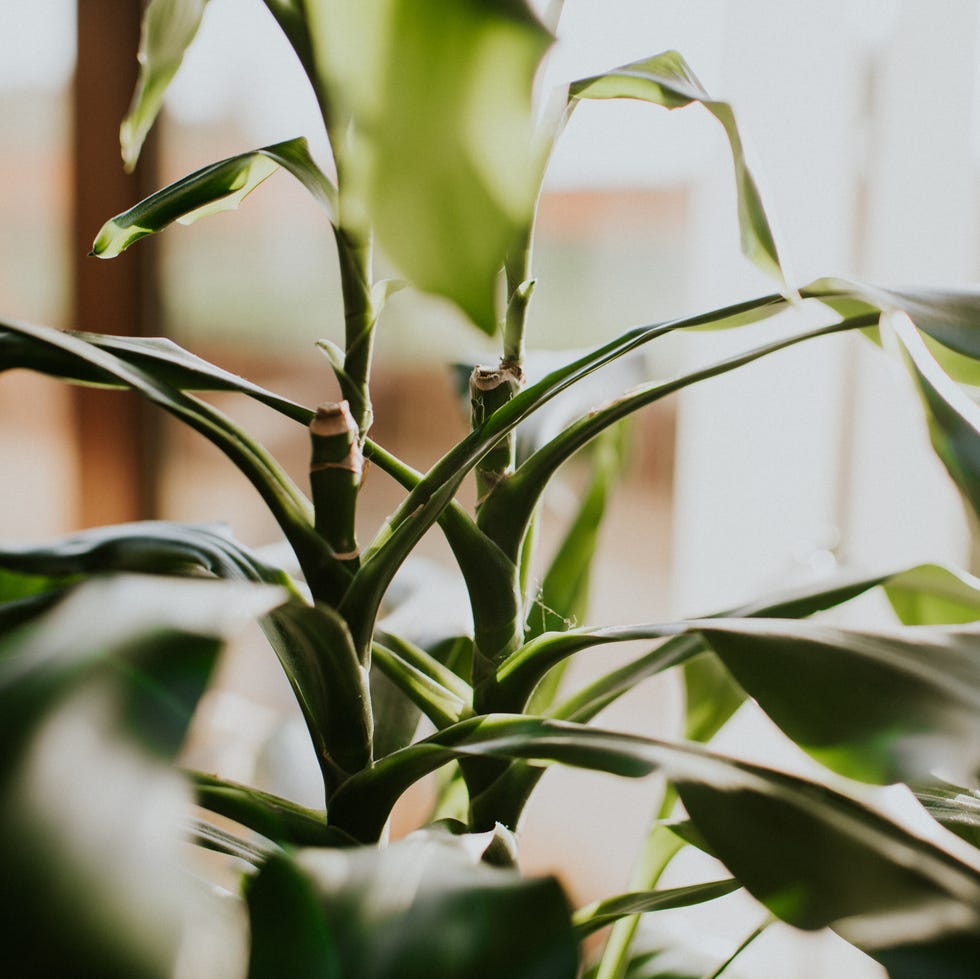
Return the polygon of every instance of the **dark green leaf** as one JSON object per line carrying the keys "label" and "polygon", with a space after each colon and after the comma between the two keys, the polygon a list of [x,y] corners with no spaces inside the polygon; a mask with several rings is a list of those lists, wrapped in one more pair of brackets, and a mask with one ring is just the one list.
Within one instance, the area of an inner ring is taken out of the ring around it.
{"label": "dark green leaf", "polygon": [[334,191],[328,180],[311,159],[305,138],[298,138],[234,156],[202,168],[159,191],[106,222],[96,235],[91,254],[102,259],[115,258],[137,240],[162,230],[174,222],[189,224],[204,216],[235,208],[261,183],[281,167],[291,172],[332,215]]}
{"label": "dark green leaf", "polygon": [[331,141],[341,169],[344,224],[372,226],[383,249],[416,287],[451,298],[488,335],[496,331],[495,289],[508,247],[530,222],[543,168],[543,154],[534,146],[531,89],[535,69],[552,39],[521,1],[460,0],[450,5],[398,0],[389,3],[324,0],[307,6],[317,72],[331,107]]}
{"label": "dark green leaf", "polygon": [[279,585],[295,591],[295,586],[285,572],[264,563],[255,554],[232,538],[227,528],[221,525],[184,524],[162,521],[143,521],[89,529],[48,543],[11,546],[0,549],[0,568],[31,575],[36,582],[50,582],[49,587],[70,583],[74,577],[110,572],[131,572],[183,577],[198,577],[248,581]]}
{"label": "dark green leaf", "polygon": [[980,764],[980,659],[977,654],[980,629],[976,625],[944,628],[910,627],[891,633],[856,632],[809,623],[749,619],[703,622],[697,629],[746,691],[792,739],[833,770],[864,781],[879,782],[920,779],[939,766],[972,777]]}
{"label": "dark green leaf", "polygon": [[48,612],[0,639],[0,737],[4,746],[0,768],[0,906],[5,910],[3,965],[11,976],[170,977],[179,941],[186,883],[180,872],[180,820],[190,801],[183,783],[159,757],[171,758],[179,746],[224,637],[246,621],[282,599],[278,589],[213,582],[168,581],[127,576],[83,584]]}
{"label": "dark green leaf", "polygon": [[180,66],[186,50],[197,34],[208,0],[151,0],[144,15],[138,58],[141,68],[131,106],[120,130],[122,154],[128,171],[134,168],[144,141],[162,106],[165,92]]}
{"label": "dark green leaf", "polygon": [[980,790],[957,786],[944,782],[932,782],[932,783],[913,786],[916,796],[928,812],[942,825],[980,850]]}
{"label": "dark green leaf", "polygon": [[312,739],[328,795],[350,774],[361,770],[371,763],[373,725],[367,668],[359,662],[347,625],[335,611],[323,605],[310,606],[297,602],[290,602],[270,612],[265,631],[278,656],[299,703]]}
{"label": "dark green leaf", "polygon": [[660,54],[572,84],[569,93],[571,99],[636,99],[675,109],[699,102],[719,121],[725,130],[732,151],[736,180],[742,248],[744,254],[766,273],[785,286],[776,246],[754,177],[749,169],[732,108],[728,103],[714,100],[704,88],[682,56],[677,51],[667,51]]}
{"label": "dark green leaf", "polygon": [[844,278],[823,278],[812,283],[800,291],[802,295],[815,297],[839,312],[849,313],[857,309],[875,309],[904,312],[931,341],[930,348],[945,370],[958,380],[980,385],[980,329],[980,291],[973,289],[888,289],[872,284]]}
{"label": "dark green leaf", "polygon": [[[315,413],[311,410],[204,360],[165,338],[139,338],[77,332],[69,334],[111,353],[121,360],[137,367],[167,385],[181,390],[196,391],[233,391],[246,394],[304,425],[308,425]],[[112,387],[126,387],[115,376],[77,359],[64,357],[64,353],[37,342],[28,336],[7,330],[0,326],[0,371],[23,368],[85,384]]]}
{"label": "dark green leaf", "polygon": [[625,894],[592,903],[576,911],[573,918],[577,933],[582,938],[622,918],[637,914],[703,904],[724,896],[736,890],[741,886],[737,880],[729,879],[656,891],[644,891]]}
{"label": "dark green leaf", "polygon": [[905,323],[894,322],[893,327],[906,356],[910,370],[918,386],[926,412],[932,443],[937,454],[975,512],[980,514],[980,410],[942,370],[914,330]]}
{"label": "dark green leaf", "polygon": [[352,844],[354,840],[326,826],[326,811],[308,809],[280,797],[210,775],[192,771],[189,775],[195,791],[197,804],[212,812],[230,819],[280,845],[305,846],[343,846]]}
{"label": "dark green leaf", "polygon": [[961,935],[975,942],[980,934],[980,862],[971,848],[939,828],[926,839],[916,821],[882,816],[878,796],[868,795],[869,804],[821,784],[725,757],[697,745],[672,743],[534,718],[501,715],[477,718],[461,723],[382,761],[373,771],[354,777],[336,797],[331,819],[357,815],[363,830],[369,817],[380,829],[392,804],[407,786],[450,759],[471,755],[555,762],[637,778],[658,770],[677,786],[691,819],[712,850],[747,889],[779,917],[806,930],[831,926],[864,950],[887,949],[902,941],[924,943]]}
{"label": "dark green leaf", "polygon": [[183,421],[218,446],[250,481],[261,495],[289,541],[312,589],[321,595],[342,592],[349,576],[314,531],[310,504],[282,468],[262,446],[218,411],[200,400],[159,380],[154,373],[70,334],[49,328],[7,320],[2,326],[11,333],[17,334],[45,352],[43,360],[63,365],[55,372],[61,376],[85,375],[94,370],[134,390]]}
{"label": "dark green leaf", "polygon": [[[273,858],[249,886],[248,897],[253,916],[253,963],[250,979],[289,975],[398,979],[550,979],[570,979],[577,969],[577,950],[567,902],[557,882],[549,878],[522,880],[516,871],[490,866],[481,860],[484,842],[471,849],[468,837],[432,832],[419,834],[381,850],[369,847],[346,850],[301,850],[292,858]],[[282,955],[304,967],[302,971],[284,971]]]}

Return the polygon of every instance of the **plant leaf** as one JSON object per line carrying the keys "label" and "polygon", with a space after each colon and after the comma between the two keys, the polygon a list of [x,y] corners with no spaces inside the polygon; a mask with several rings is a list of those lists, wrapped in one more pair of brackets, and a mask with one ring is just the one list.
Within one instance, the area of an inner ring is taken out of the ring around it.
{"label": "plant leaf", "polygon": [[577,971],[577,950],[566,899],[554,878],[523,880],[516,871],[481,863],[482,836],[471,849],[468,837],[432,832],[414,835],[383,850],[367,847],[344,850],[301,850],[292,858],[274,857],[247,886],[253,929],[252,979],[288,975],[356,976],[360,979],[448,979],[465,976],[475,979],[566,979]]}
{"label": "plant leaf", "polygon": [[704,88],[682,56],[673,50],[617,68],[604,74],[574,82],[569,89],[570,101],[585,99],[634,99],[653,103],[669,109],[681,108],[698,101],[720,122],[725,131],[732,151],[738,199],[738,211],[743,253],[764,272],[786,288],[775,242],[754,177],[746,161],[741,138],[730,103],[714,100]]}
{"label": "plant leaf", "polygon": [[354,842],[351,838],[327,826],[325,810],[308,809],[286,799],[205,773],[189,771],[188,775],[194,789],[197,805],[234,821],[277,844],[296,846],[346,846]]}
{"label": "plant leaf", "polygon": [[404,0],[365,0],[354,5],[340,0],[322,0],[306,5],[321,90],[329,94],[331,140],[341,173],[344,225],[363,232],[370,224],[387,255],[418,288],[450,298],[488,335],[497,331],[495,285],[508,247],[530,222],[543,168],[543,155],[533,144],[531,89],[535,68],[552,40],[521,0],[464,0],[447,6]]}
{"label": "plant leaf", "polygon": [[926,412],[933,447],[975,513],[980,514],[980,410],[942,370],[915,331],[908,324],[892,320],[891,324],[906,357],[909,369],[918,387]]}
{"label": "plant leaf", "polygon": [[[197,391],[232,391],[245,394],[306,426],[314,416],[313,411],[198,357],[166,338],[127,337],[81,332],[67,334],[105,351],[155,377],[163,383],[180,390]],[[69,381],[103,387],[127,387],[118,378],[76,358],[68,358],[61,352],[33,341],[31,337],[5,329],[0,324],[0,370],[23,368],[62,378]]]}
{"label": "plant leaf", "polygon": [[703,904],[731,893],[741,886],[736,879],[728,879],[661,890],[644,891],[625,894],[591,903],[575,912],[573,919],[578,936],[582,938],[622,918],[637,914]]}
{"label": "plant leaf", "polygon": [[4,749],[0,764],[0,900],[5,915],[4,965],[11,975],[95,975],[111,977],[171,977],[188,883],[180,873],[179,822],[190,799],[168,762],[179,747],[224,638],[283,598],[279,589],[225,582],[179,581],[118,576],[80,585],[43,615],[0,637],[0,736]]}
{"label": "plant leaf", "polygon": [[115,258],[137,240],[160,231],[176,221],[182,224],[190,224],[202,217],[236,208],[256,187],[282,167],[294,175],[332,215],[334,190],[311,158],[305,138],[295,139],[234,156],[204,167],[164,188],[106,222],[96,235],[91,254],[102,259]]}
{"label": "plant leaf", "polygon": [[134,170],[142,145],[162,106],[165,92],[180,66],[185,53],[197,34],[208,0],[151,0],[144,14],[138,56],[140,71],[130,109],[120,128],[120,139],[123,159],[128,172]]}
{"label": "plant leaf", "polygon": [[945,827],[980,850],[980,790],[962,787],[943,782],[934,782],[929,784],[914,785],[913,789],[917,798],[929,814]]}
{"label": "plant leaf", "polygon": [[801,295],[815,298],[841,313],[862,308],[904,312],[929,339],[930,349],[945,371],[958,380],[976,385],[980,381],[980,322],[980,289],[891,289],[849,278],[829,277],[817,280],[801,290]]}
{"label": "plant leaf", "polygon": [[184,577],[199,577],[261,582],[296,589],[287,573],[263,563],[254,553],[233,539],[224,525],[184,524],[162,521],[143,521],[89,529],[47,543],[9,546],[0,550],[0,567],[37,576],[39,581],[49,581],[48,587],[59,587],[76,576],[88,576],[108,572],[128,572]]}
{"label": "plant leaf", "polygon": [[7,320],[1,325],[9,332],[24,337],[39,349],[44,349],[44,362],[64,364],[57,372],[70,377],[78,371],[84,375],[93,370],[113,378],[169,412],[210,440],[227,455],[259,492],[289,541],[314,593],[335,595],[345,590],[349,575],[329,551],[312,526],[312,509],[308,501],[281,467],[262,446],[218,411],[193,396],[169,386],[149,372],[75,336],[51,328]]}
{"label": "plant leaf", "polygon": [[971,847],[937,827],[925,837],[918,822],[881,815],[879,797],[866,789],[868,803],[822,784],[722,756],[697,745],[674,743],[523,716],[494,715],[468,720],[386,758],[372,771],[353,778],[336,797],[332,819],[350,811],[383,825],[386,811],[405,787],[446,761],[465,755],[548,761],[636,778],[658,770],[676,785],[692,820],[711,848],[745,888],[780,918],[806,930],[833,926],[848,940],[868,951],[890,948],[900,942],[928,943],[953,936],[974,949],[980,948],[980,862]]}
{"label": "plant leaf", "polygon": [[310,606],[297,602],[289,602],[272,611],[265,630],[296,695],[312,739],[328,796],[349,775],[370,765],[373,725],[367,668],[359,662],[346,624],[336,612],[323,605]]}

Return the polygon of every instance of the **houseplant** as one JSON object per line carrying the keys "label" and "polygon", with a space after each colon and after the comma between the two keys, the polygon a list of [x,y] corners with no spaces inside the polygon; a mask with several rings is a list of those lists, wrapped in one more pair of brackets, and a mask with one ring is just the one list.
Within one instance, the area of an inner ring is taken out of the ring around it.
{"label": "houseplant", "polygon": [[[3,905],[13,926],[10,957],[22,974],[165,975],[187,968],[189,917],[220,930],[240,906],[249,917],[250,976],[575,976],[584,937],[622,918],[597,967],[606,979],[628,969],[632,914],[708,901],[743,886],[776,916],[806,929],[830,926],[899,975],[973,976],[980,947],[980,873],[976,793],[979,672],[976,665],[977,581],[934,565],[835,583],[694,620],[610,628],[572,627],[583,614],[594,535],[617,460],[595,465],[593,483],[550,568],[535,565],[533,523],[542,494],[562,464],[637,410],[671,393],[815,336],[862,329],[896,346],[920,389],[937,451],[973,508],[978,506],[977,409],[942,367],[975,380],[977,295],[903,292],[826,279],[796,290],[787,283],[729,105],[714,100],[672,51],[576,83],[537,120],[530,87],[550,34],[520,2],[342,4],[266,0],[311,81],[333,150],[335,177],[325,175],[300,138],[219,161],[106,222],[92,249],[106,259],[171,223],[235,206],[276,169],[285,169],[308,189],[333,226],[344,295],[343,341],[321,340],[343,398],[313,410],[221,370],[166,341],[70,334],[10,321],[0,335],[0,364],[137,391],[216,443],[260,493],[294,551],[301,575],[274,566],[217,527],[152,523],[100,528],[46,546],[4,550],[0,703],[5,747]],[[634,98],[674,109],[700,101],[726,129],[734,158],[744,252],[778,281],[778,292],[728,308],[631,330],[525,386],[522,379],[531,294],[534,209],[550,144],[581,99]],[[450,298],[486,334],[502,333],[502,360],[472,372],[472,431],[426,474],[419,474],[371,440],[370,372],[378,321],[394,283],[374,280],[370,255],[374,239],[413,286]],[[176,771],[172,763],[223,638],[248,617],[258,617],[297,695],[320,765],[326,811],[313,811],[206,773]],[[670,780],[631,892],[572,911],[557,881],[520,878],[515,833],[526,801],[550,761],[635,777],[658,771]],[[746,352],[665,382],[650,382],[586,413],[517,461],[514,430],[587,375],[670,332],[700,327],[746,330]],[[426,530],[439,523],[469,592],[474,632],[423,647],[379,620],[385,593]],[[124,157],[132,164],[207,3],[153,1],[146,12],[140,85],[123,129]],[[738,761],[704,747],[747,696],[828,770],[809,780]],[[191,391],[240,391],[310,429],[310,500],[257,442]],[[613,733],[591,723],[600,711],[639,681],[682,669],[688,709],[676,742]],[[364,549],[355,538],[356,508],[365,459],[403,485],[406,499]],[[414,781],[444,769],[437,819],[403,842],[383,844],[392,804]],[[903,623],[883,633],[836,628],[806,618],[880,586]],[[567,658],[601,644],[646,639],[651,651],[578,690],[558,685]],[[684,844],[717,854],[732,876],[658,891],[659,874]],[[803,304],[824,306],[824,322],[753,347],[752,324]],[[837,775],[868,784],[912,784],[934,826],[886,813],[877,794]],[[191,878],[181,839],[219,854],[220,899]],[[456,492],[472,470],[479,502],[473,515],[456,502]],[[637,954],[631,975],[658,975],[657,958]],[[498,327],[497,292],[501,269],[506,289]],[[421,714],[436,733],[417,739]],[[528,616],[533,599],[550,614]]]}

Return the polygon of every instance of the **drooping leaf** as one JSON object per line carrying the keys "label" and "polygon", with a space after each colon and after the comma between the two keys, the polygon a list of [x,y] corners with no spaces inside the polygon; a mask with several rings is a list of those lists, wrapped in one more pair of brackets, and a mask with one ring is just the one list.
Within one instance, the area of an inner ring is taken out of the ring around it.
{"label": "drooping leaf", "polygon": [[942,370],[915,331],[906,324],[893,319],[892,326],[906,356],[910,371],[917,385],[925,408],[933,447],[975,513],[980,514],[980,407],[970,400]]}
{"label": "drooping leaf", "polygon": [[958,380],[967,383],[980,384],[980,314],[980,289],[892,289],[851,279],[832,277],[818,280],[801,289],[801,295],[816,298],[843,314],[862,308],[904,312],[930,340],[930,349],[945,371]]}
{"label": "drooping leaf", "polygon": [[144,14],[138,57],[141,69],[129,111],[121,126],[120,139],[123,159],[127,170],[132,170],[135,166],[145,139],[161,109],[166,90],[179,69],[185,53],[197,34],[208,0],[151,0]]}
{"label": "drooping leaf", "polygon": [[737,880],[728,879],[656,891],[646,891],[625,894],[595,902],[576,911],[573,918],[579,938],[584,937],[624,917],[638,914],[702,904],[724,896],[738,889],[740,885]]}
{"label": "drooping leaf", "polygon": [[496,331],[495,287],[506,251],[531,218],[543,167],[543,155],[534,148],[531,87],[536,67],[552,39],[521,0],[461,0],[450,5],[400,0],[363,0],[355,5],[340,0],[319,0],[306,6],[321,89],[329,95],[331,140],[341,173],[342,223],[361,231],[372,225],[382,248],[415,286],[450,298],[488,335]]}
{"label": "drooping leaf", "polygon": [[182,224],[190,224],[202,217],[236,208],[256,187],[280,168],[291,172],[332,215],[335,191],[310,156],[306,140],[302,137],[234,156],[202,168],[161,190],[107,221],[96,235],[91,254],[102,259],[115,258],[137,240],[160,231],[176,221]]}
{"label": "drooping leaf", "polygon": [[944,628],[911,627],[892,633],[857,632],[810,623],[747,619],[719,621],[717,626],[704,623],[698,630],[742,686],[786,734],[830,768],[863,781],[886,782],[924,778],[938,766],[971,777],[980,767],[980,630],[976,625]]}
{"label": "drooping leaf", "polygon": [[199,806],[236,822],[280,845],[303,846],[338,846],[351,845],[354,841],[349,837],[326,825],[326,811],[308,809],[281,797],[205,773],[190,772],[189,776],[195,792],[195,800]]}
{"label": "drooping leaf", "polygon": [[[314,411],[219,367],[193,354],[166,338],[125,337],[72,331],[70,335],[108,352],[150,374],[169,386],[186,391],[231,391],[243,393],[293,419],[306,425],[313,419]],[[46,345],[37,343],[32,337],[6,329],[0,323],[0,371],[22,368],[84,384],[109,387],[126,387],[113,375]]]}
{"label": "drooping leaf", "polygon": [[367,667],[359,661],[349,632],[342,618],[326,606],[289,602],[272,611],[265,630],[296,695],[312,739],[328,796],[347,776],[371,764],[373,726]]}
{"label": "drooping leaf", "polygon": [[191,799],[168,763],[180,745],[224,637],[283,598],[278,589],[237,583],[170,581],[121,575],[81,585],[46,613],[0,637],[0,833],[0,902],[4,915],[4,969],[12,975],[41,976],[167,977],[172,976],[188,882],[180,873],[181,820]]}
{"label": "drooping leaf", "polygon": [[927,784],[918,784],[913,787],[916,796],[927,812],[942,825],[980,850],[980,790],[958,786],[942,781],[935,781]]}
{"label": "drooping leaf", "polygon": [[902,942],[920,944],[954,940],[980,950],[980,862],[972,848],[937,826],[925,836],[917,820],[883,815],[880,797],[865,789],[861,799],[829,786],[723,756],[696,745],[667,742],[523,716],[498,715],[468,720],[391,756],[371,772],[355,777],[334,800],[341,810],[356,809],[362,819],[377,806],[371,821],[378,820],[406,786],[450,759],[469,754],[554,762],[636,778],[658,770],[675,784],[695,826],[736,878],[778,917],[806,930],[832,926],[866,952],[888,949]]}
{"label": "drooping leaf", "polygon": [[312,509],[308,501],[278,463],[253,438],[210,405],[161,381],[155,373],[75,336],[51,328],[7,320],[2,325],[8,332],[26,338],[32,345],[44,350],[43,362],[60,364],[56,372],[65,376],[89,376],[92,371],[114,378],[116,382],[130,388],[173,415],[210,440],[237,466],[261,495],[292,546],[312,588],[320,594],[342,592],[349,575],[330,553],[312,527]]}
{"label": "drooping leaf", "polygon": [[108,572],[128,572],[183,577],[205,577],[260,582],[295,589],[286,573],[263,562],[251,551],[232,538],[224,525],[186,524],[164,521],[142,521],[89,529],[47,543],[10,546],[0,549],[0,567],[36,576],[38,581],[48,581],[51,588],[77,576],[90,576]]}
{"label": "drooping leaf", "polygon": [[380,850],[369,846],[347,850],[301,850],[292,858],[273,858],[249,885],[247,893],[253,924],[253,957],[250,979],[283,976],[285,960],[295,975],[368,979],[455,979],[464,975],[473,979],[567,979],[577,972],[577,950],[568,906],[559,884],[552,878],[523,880],[515,870],[491,866],[481,860],[484,843],[472,848],[468,837],[432,832],[418,834]]}
{"label": "drooping leaf", "polygon": [[738,211],[743,253],[764,272],[777,280],[782,288],[786,286],[775,242],[754,177],[747,163],[741,138],[730,103],[715,100],[704,88],[682,56],[677,51],[666,51],[656,56],[629,64],[600,75],[574,82],[569,89],[569,99],[635,99],[663,106],[668,109],[682,108],[696,102],[702,104],[723,126],[732,151],[738,199]]}

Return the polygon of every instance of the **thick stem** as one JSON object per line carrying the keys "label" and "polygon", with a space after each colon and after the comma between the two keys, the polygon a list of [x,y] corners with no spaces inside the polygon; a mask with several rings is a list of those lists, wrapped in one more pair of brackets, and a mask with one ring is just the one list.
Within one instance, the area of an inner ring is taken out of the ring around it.
{"label": "thick stem", "polygon": [[[476,366],[471,374],[469,387],[471,406],[471,424],[473,429],[477,429],[499,408],[507,404],[520,390],[523,384],[523,372],[517,364],[502,361],[498,367]],[[502,439],[480,460],[475,469],[477,484],[477,508],[481,506],[483,499],[503,480],[513,473],[515,461],[515,434],[513,429]]]}
{"label": "thick stem", "polygon": [[357,424],[352,416],[347,402],[320,404],[310,425],[311,441],[310,480],[315,516],[315,529],[331,548],[337,560],[352,570],[356,570],[359,554],[356,536],[355,521],[357,496],[362,480],[363,460]]}

